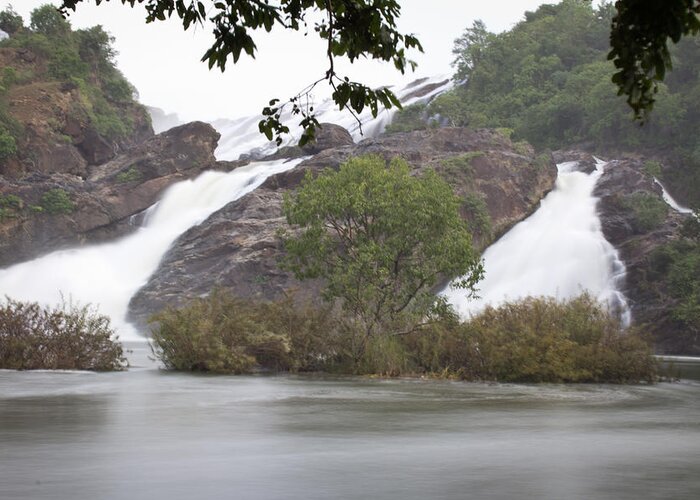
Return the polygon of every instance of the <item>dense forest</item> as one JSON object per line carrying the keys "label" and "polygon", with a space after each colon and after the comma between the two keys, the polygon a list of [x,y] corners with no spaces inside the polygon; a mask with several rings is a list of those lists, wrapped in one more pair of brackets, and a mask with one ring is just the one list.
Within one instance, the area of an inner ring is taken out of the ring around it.
{"label": "dense forest", "polygon": [[673,167],[660,172],[660,176],[680,199],[692,206],[700,206],[700,146],[697,141],[696,126],[700,117],[700,39],[688,36],[672,48],[673,70],[667,73],[665,83],[661,84],[656,104],[647,122],[642,125],[632,119],[632,113],[610,79],[615,70],[612,62],[608,61],[610,24],[615,11],[613,3],[605,3],[597,8],[582,0],[566,0],[556,5],[544,5],[534,12],[527,12],[524,19],[509,31],[493,35],[480,20],[472,24],[454,44],[456,87],[427,105],[404,109],[389,131],[401,131],[435,125],[506,128],[512,130],[514,139],[524,139],[539,148],[555,149],[580,145],[600,153],[635,151],[658,157]]}

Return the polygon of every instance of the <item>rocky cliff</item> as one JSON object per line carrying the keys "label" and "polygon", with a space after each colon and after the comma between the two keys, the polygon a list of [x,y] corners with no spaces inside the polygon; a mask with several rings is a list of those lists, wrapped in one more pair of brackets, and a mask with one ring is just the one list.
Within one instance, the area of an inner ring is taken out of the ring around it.
{"label": "rocky cliff", "polygon": [[639,157],[624,157],[610,163],[597,185],[595,193],[600,199],[598,207],[605,236],[618,250],[627,270],[623,291],[628,299],[634,324],[649,334],[653,340],[656,352],[674,354],[700,354],[700,345],[689,337],[685,328],[673,319],[672,311],[680,301],[670,292],[667,278],[658,268],[658,255],[671,243],[679,240],[681,227],[690,216],[679,213],[671,208],[663,199],[661,186],[655,181],[648,169],[648,162]]}
{"label": "rocky cliff", "polygon": [[231,168],[230,164],[216,161],[213,155],[219,135],[210,125],[195,121],[153,137],[104,164],[90,168],[86,178],[66,173],[51,173],[35,172],[16,179],[7,179],[0,176],[0,201],[5,200],[4,216],[0,220],[0,267],[30,259],[60,248],[104,241],[116,238],[136,229],[139,221],[133,218],[156,202],[164,190],[174,183],[195,176],[203,170],[215,168],[222,169]]}
{"label": "rocky cliff", "polygon": [[379,155],[388,160],[398,155],[408,161],[418,175],[427,168],[433,168],[447,180],[464,201],[462,214],[477,233],[476,243],[482,248],[496,236],[533,211],[544,194],[552,188],[556,174],[556,168],[550,156],[536,156],[531,148],[512,144],[509,139],[494,131],[457,128],[444,128],[392,135],[334,147],[332,141],[318,140],[325,148],[292,170],[270,177],[259,189],[228,205],[200,225],[191,229],[179,238],[162,261],[157,271],[132,300],[130,307],[132,318],[143,325],[149,315],[167,305],[179,305],[216,287],[230,288],[238,296],[274,299],[296,289],[298,297],[316,297],[319,283],[299,283],[289,274],[279,269],[278,262],[283,249],[277,232],[286,226],[281,207],[284,194],[297,187],[308,171],[317,172],[325,168],[336,168],[349,157],[370,154]]}

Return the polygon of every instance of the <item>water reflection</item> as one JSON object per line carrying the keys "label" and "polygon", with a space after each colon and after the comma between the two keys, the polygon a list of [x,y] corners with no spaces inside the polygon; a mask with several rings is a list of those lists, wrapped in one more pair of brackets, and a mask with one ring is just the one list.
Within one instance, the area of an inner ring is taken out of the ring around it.
{"label": "water reflection", "polygon": [[471,384],[408,380],[393,381],[307,377],[209,377],[164,373],[153,369],[142,350],[134,353],[140,367],[121,374],[38,373],[0,372],[0,499],[146,499],[239,498],[243,499],[414,498],[556,498],[579,499],[700,498],[700,385],[688,382],[647,387],[595,386],[530,386]]}

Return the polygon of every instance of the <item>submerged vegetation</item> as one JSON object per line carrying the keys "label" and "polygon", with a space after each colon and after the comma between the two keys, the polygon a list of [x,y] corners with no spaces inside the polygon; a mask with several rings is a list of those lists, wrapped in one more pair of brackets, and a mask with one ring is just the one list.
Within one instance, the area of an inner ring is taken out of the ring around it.
{"label": "submerged vegetation", "polygon": [[6,298],[4,303],[0,303],[0,368],[21,370],[48,369],[108,371],[122,370],[126,365],[121,344],[114,339],[114,332],[107,317],[99,314],[88,306],[79,306],[68,303],[52,308],[43,307],[36,303],[21,302]]}
{"label": "submerged vegetation", "polygon": [[220,290],[179,309],[166,309],[154,317],[153,342],[155,356],[169,369],[218,373],[246,373],[261,370],[392,376],[413,376],[417,375],[475,381],[526,382],[599,382],[622,383],[653,382],[656,378],[657,366],[648,344],[634,332],[622,332],[618,320],[587,294],[560,304],[552,299],[532,298],[486,310],[469,321],[461,322],[449,311],[412,332],[384,331],[370,339],[359,357],[355,346],[360,330],[331,307],[300,306],[291,299],[275,302],[258,302],[240,299]]}

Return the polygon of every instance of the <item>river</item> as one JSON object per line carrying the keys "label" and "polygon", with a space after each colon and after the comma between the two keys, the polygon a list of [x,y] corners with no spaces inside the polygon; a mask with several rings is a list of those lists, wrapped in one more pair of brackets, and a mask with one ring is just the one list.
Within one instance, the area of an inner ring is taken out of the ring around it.
{"label": "river", "polygon": [[503,385],[420,380],[386,380],[305,376],[200,376],[161,371],[148,358],[145,343],[130,344],[132,369],[119,373],[41,372],[0,371],[0,499],[27,499],[299,499],[357,498],[378,499],[687,499],[700,499],[700,383],[687,381],[649,386],[567,385]]}

